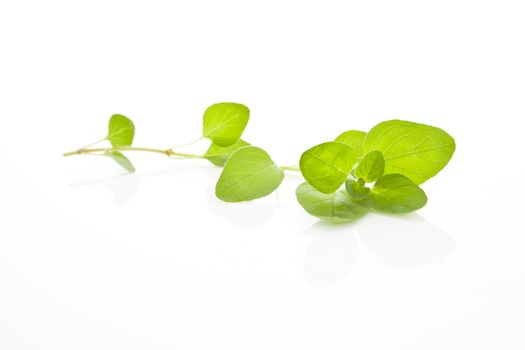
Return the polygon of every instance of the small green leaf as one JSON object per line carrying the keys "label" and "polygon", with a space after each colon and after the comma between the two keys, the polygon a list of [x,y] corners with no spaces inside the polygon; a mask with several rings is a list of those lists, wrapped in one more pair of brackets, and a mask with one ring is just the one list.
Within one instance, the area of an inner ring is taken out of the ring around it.
{"label": "small green leaf", "polygon": [[331,193],[336,191],[343,184],[356,161],[356,152],[349,146],[345,144],[336,142],[327,142],[313,147],[302,154],[300,161],[300,169],[305,179],[314,187],[321,192],[326,193]]}
{"label": "small green leaf", "polygon": [[385,167],[385,163],[384,158],[381,152],[377,151],[373,151],[369,153],[361,160],[354,173],[357,178],[362,178],[368,183],[375,182],[383,175]]}
{"label": "small green leaf", "polygon": [[241,139],[240,138],[237,142],[230,146],[222,147],[214,143],[212,143],[206,152],[203,156],[205,158],[215,165],[220,167],[224,166],[224,165],[227,160],[231,155],[233,153],[238,149],[242,147],[249,146],[250,144],[246,142]]}
{"label": "small green leaf", "polygon": [[380,211],[392,213],[407,213],[415,211],[425,206],[427,202],[427,197],[424,191],[416,184],[411,180],[403,175],[397,174],[386,174],[377,181],[372,189],[368,198],[367,203],[370,207]]}
{"label": "small green leaf", "polygon": [[444,168],[451,158],[455,150],[455,141],[451,136],[441,129],[426,125],[400,120],[389,120],[376,125],[367,135],[364,145],[364,154],[374,151],[381,151],[385,161],[385,174],[397,173],[407,176],[417,184],[423,183]]}
{"label": "small green leaf", "polygon": [[203,137],[211,139],[216,144],[223,147],[229,146],[237,142],[242,134],[248,122],[250,114],[250,110],[244,105],[236,103],[218,103],[208,107],[204,114],[203,121]]}
{"label": "small green leaf", "polygon": [[248,146],[240,148],[234,152],[226,162],[222,173],[216,185],[215,192],[217,197],[223,201],[232,202],[246,201],[263,197],[271,193],[277,189],[281,183],[284,177],[284,171],[277,166],[266,152],[260,148],[252,146]]}
{"label": "small green leaf", "polygon": [[353,148],[356,152],[358,159],[363,156],[363,146],[367,133],[362,131],[354,130],[351,130],[344,132],[338,136],[334,141],[337,142],[343,143]]}
{"label": "small green leaf", "polygon": [[345,182],[345,188],[347,192],[354,200],[361,201],[367,198],[370,192],[370,188],[364,186],[364,182],[361,178],[360,180],[362,181],[356,181],[351,179],[347,179]]}
{"label": "small green leaf", "polygon": [[119,165],[128,172],[131,173],[135,172],[136,170],[135,168],[129,159],[120,152],[112,151],[114,152],[107,152],[103,154],[111,158]]}
{"label": "small green leaf", "polygon": [[343,190],[327,194],[322,193],[318,191],[312,186],[306,182],[297,187],[296,192],[297,199],[300,204],[308,213],[321,219],[333,222],[348,222],[360,218],[369,211],[367,207],[355,202],[353,202],[347,192]]}
{"label": "small green leaf", "polygon": [[108,132],[106,139],[109,140],[113,147],[123,147],[130,146],[133,141],[135,129],[133,122],[128,118],[122,115],[118,114],[114,114],[110,119],[109,123]]}

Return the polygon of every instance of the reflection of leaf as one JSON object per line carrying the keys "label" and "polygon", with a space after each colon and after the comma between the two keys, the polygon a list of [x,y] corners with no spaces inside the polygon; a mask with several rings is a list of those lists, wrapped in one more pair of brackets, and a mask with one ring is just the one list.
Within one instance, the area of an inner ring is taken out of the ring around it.
{"label": "reflection of leaf", "polygon": [[260,227],[266,225],[273,217],[276,207],[273,198],[269,198],[269,201],[261,200],[236,203],[227,203],[217,200],[213,193],[214,192],[207,191],[208,195],[208,206],[211,211],[228,222],[234,227],[242,229],[251,229]]}
{"label": "reflection of leaf", "polygon": [[359,258],[359,243],[353,230],[345,225],[333,225],[320,221],[301,233],[311,237],[311,243],[306,249],[304,267],[306,280],[310,285],[322,287],[332,285],[344,279],[356,265]]}
{"label": "reflection of leaf", "polygon": [[114,152],[107,152],[103,155],[110,157],[111,158],[124,169],[128,172],[131,173],[135,172],[136,170],[130,160],[120,152],[112,151]]}
{"label": "reflection of leaf", "polygon": [[124,116],[119,114],[115,114],[110,118],[108,130],[108,134],[106,139],[109,140],[113,147],[123,147],[130,146],[133,141],[135,129],[133,122],[128,118]]}
{"label": "reflection of leaf", "polygon": [[379,215],[371,215],[367,219],[357,222],[354,226],[359,236],[359,240],[364,249],[370,254],[376,256],[381,263],[394,269],[404,269],[429,265],[440,262],[453,252],[455,247],[455,242],[446,232],[434,226],[418,215],[412,214],[407,216],[400,217]]}

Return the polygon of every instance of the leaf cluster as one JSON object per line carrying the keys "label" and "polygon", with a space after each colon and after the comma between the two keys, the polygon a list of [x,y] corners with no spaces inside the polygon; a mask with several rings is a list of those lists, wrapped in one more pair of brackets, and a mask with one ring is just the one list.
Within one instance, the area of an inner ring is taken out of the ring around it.
{"label": "leaf cluster", "polygon": [[[455,150],[455,141],[448,133],[436,127],[402,120],[389,120],[380,123],[367,132],[355,130],[345,131],[333,140],[313,146],[301,155],[298,169],[306,181],[297,187],[296,196],[299,203],[308,213],[321,219],[336,222],[348,222],[359,218],[372,210],[390,213],[408,213],[419,209],[427,204],[427,196],[419,186],[442,170],[450,160]],[[135,171],[133,164],[122,152],[133,150],[157,152],[170,156],[202,158],[223,169],[215,188],[217,198],[227,202],[249,201],[269,195],[279,187],[285,177],[284,170],[294,170],[294,167],[279,167],[266,151],[249,143],[241,138],[250,118],[250,110],[243,104],[224,102],[215,104],[206,109],[203,116],[202,138],[209,139],[212,143],[203,155],[179,154],[172,149],[160,150],[132,147],[135,130],[133,122],[123,115],[115,114],[110,118],[107,136],[103,139],[111,142],[112,148],[101,149],[84,148],[65,154],[100,154],[111,158],[129,173]]]}

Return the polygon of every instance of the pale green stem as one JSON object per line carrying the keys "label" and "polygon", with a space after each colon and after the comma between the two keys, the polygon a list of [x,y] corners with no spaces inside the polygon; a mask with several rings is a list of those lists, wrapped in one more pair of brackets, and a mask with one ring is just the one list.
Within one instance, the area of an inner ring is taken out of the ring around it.
{"label": "pale green stem", "polygon": [[180,148],[192,145],[197,143],[203,139],[203,137],[200,137],[200,138],[194,141],[187,143],[179,145],[172,146],[170,149]]}
{"label": "pale green stem", "polygon": [[97,141],[85,146],[80,148],[81,150],[88,149],[88,148],[93,146],[99,144],[99,143],[104,141],[108,139],[107,138],[108,137],[103,138]]}
{"label": "pale green stem", "polygon": [[292,171],[300,172],[300,168],[296,166],[281,166],[279,167],[283,170]]}
{"label": "pale green stem", "polygon": [[175,152],[170,149],[166,150],[149,148],[141,147],[117,147],[113,148],[100,148],[84,149],[80,149],[75,151],[64,153],[64,156],[68,156],[84,154],[101,153],[109,152],[132,151],[137,151],[157,153],[164,154],[171,157],[174,156],[178,157],[191,158],[203,158],[203,156],[194,154],[182,153]]}

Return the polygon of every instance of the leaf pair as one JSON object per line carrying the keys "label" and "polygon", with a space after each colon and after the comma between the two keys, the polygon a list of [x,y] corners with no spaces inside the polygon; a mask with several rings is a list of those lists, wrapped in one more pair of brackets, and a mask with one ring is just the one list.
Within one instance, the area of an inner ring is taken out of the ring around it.
{"label": "leaf pair", "polygon": [[[134,138],[135,128],[134,124],[131,119],[119,114],[113,114],[109,121],[108,133],[105,139],[109,141],[114,148],[126,147],[131,146]],[[136,169],[128,158],[118,151],[111,151],[103,153],[112,159],[125,170],[131,173],[136,171]]]}
{"label": "leaf pair", "polygon": [[236,151],[240,148],[251,145],[240,138],[246,127],[249,120],[250,110],[245,106],[239,103],[223,102],[212,105],[205,110],[203,118],[203,138],[209,138],[212,142],[203,157],[208,160],[213,164],[221,167],[225,165],[227,159]]}
{"label": "leaf pair", "polygon": [[249,120],[250,111],[246,106],[236,103],[219,103],[211,106],[205,111],[203,121],[203,137],[211,139],[212,143],[203,157],[215,165],[224,167],[215,189],[216,196],[223,201],[232,202],[246,201],[266,196],[278,188],[284,177],[284,171],[277,166],[263,149],[251,145],[240,138]]}

